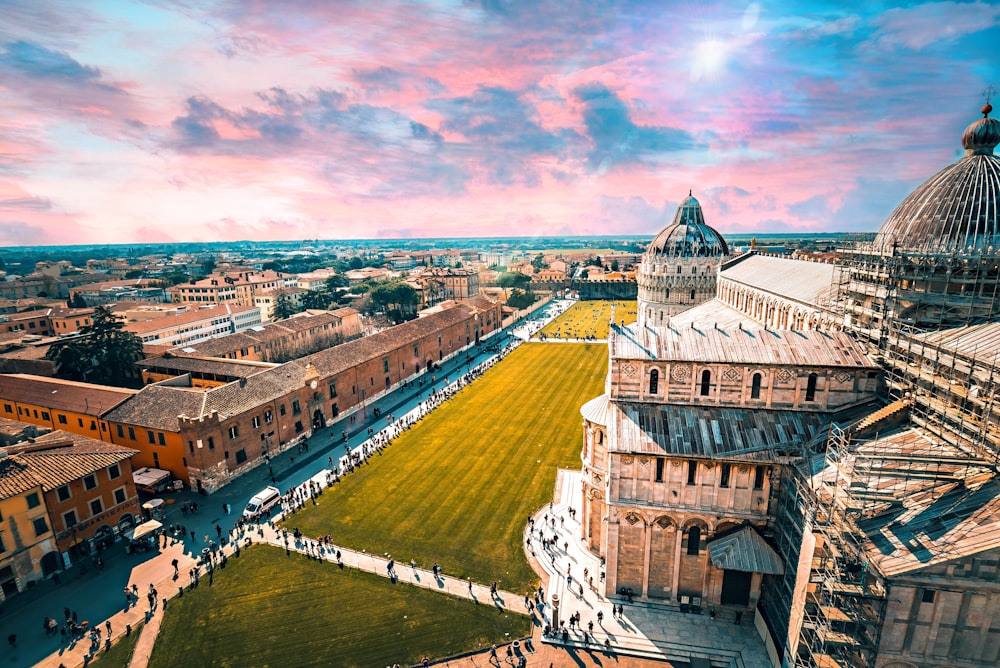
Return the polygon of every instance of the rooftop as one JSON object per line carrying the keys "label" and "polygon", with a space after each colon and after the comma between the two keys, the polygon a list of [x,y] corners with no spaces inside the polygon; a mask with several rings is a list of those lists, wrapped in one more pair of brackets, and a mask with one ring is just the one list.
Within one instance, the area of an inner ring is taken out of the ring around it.
{"label": "rooftop", "polygon": [[97,417],[137,393],[137,390],[106,386],[24,374],[1,374],[0,379],[0,397],[24,403],[47,407],[56,410],[79,413]]}
{"label": "rooftop", "polygon": [[733,328],[726,329],[706,323],[697,325],[692,322],[687,326],[643,327],[636,324],[612,329],[611,355],[613,359],[714,362],[721,363],[863,368],[878,369],[877,365],[868,359],[859,344],[845,332],[835,332]]}
{"label": "rooftop", "polygon": [[28,442],[6,447],[7,456],[0,460],[0,498],[9,498],[41,486],[43,490],[48,491],[99,470],[131,458],[137,451],[63,431],[54,431]]}
{"label": "rooftop", "polygon": [[[906,427],[852,447],[846,474],[852,481],[847,491],[837,496],[849,512],[857,515],[856,522],[863,535],[863,546],[870,559],[885,576],[897,575],[1000,546],[1000,483],[991,465],[919,428]],[[822,500],[829,502],[832,486],[839,476],[842,481],[846,472],[830,464],[813,475],[813,485]]]}
{"label": "rooftop", "polygon": [[833,264],[805,261],[750,253],[727,265],[719,274],[720,279],[727,279],[788,299],[813,306],[819,303],[832,293],[835,268]]}
{"label": "rooftop", "polygon": [[[770,461],[770,452],[793,447],[797,449],[812,438],[830,419],[829,414],[751,409],[683,406],[619,402],[611,402],[604,396],[610,447],[611,452],[653,455],[672,455],[690,458],[717,458],[752,461]],[[595,400],[584,405],[592,415],[600,411]]]}

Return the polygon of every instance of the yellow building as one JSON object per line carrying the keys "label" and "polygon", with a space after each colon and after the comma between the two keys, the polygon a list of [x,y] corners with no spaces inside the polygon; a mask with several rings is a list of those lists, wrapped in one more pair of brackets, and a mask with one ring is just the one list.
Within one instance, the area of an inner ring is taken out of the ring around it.
{"label": "yellow building", "polygon": [[28,466],[7,456],[5,449],[0,451],[0,602],[26,588],[29,584],[57,570],[60,564],[45,504],[41,480],[29,471]]}
{"label": "yellow building", "polygon": [[17,420],[45,427],[54,430],[59,429],[101,440],[109,441],[107,424],[99,416],[136,393],[137,390],[111,387],[24,374],[2,374],[0,378],[0,417]]}

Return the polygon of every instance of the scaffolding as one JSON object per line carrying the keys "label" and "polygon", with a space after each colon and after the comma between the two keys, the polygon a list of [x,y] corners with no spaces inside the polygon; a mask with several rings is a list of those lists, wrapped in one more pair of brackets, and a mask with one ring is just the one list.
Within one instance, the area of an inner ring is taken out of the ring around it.
{"label": "scaffolding", "polygon": [[798,668],[870,668],[874,666],[885,607],[885,587],[877,572],[869,568],[861,540],[863,535],[853,522],[852,515],[860,510],[858,501],[851,493],[856,477],[855,463],[856,455],[849,430],[835,424],[829,429],[823,467],[824,476],[803,477],[812,483],[802,496],[809,501],[812,532],[816,539],[805,603],[803,620],[793,664]]}
{"label": "scaffolding", "polygon": [[996,465],[1000,460],[1000,409],[997,405],[996,394],[1000,380],[1000,349],[993,342],[995,336],[1000,336],[1000,323],[977,325],[941,333],[928,333],[905,323],[895,322],[888,327],[882,360],[890,393],[895,397],[911,400],[911,420],[945,440],[961,448],[974,457],[989,461]]}
{"label": "scaffolding", "polygon": [[935,246],[903,249],[895,245],[879,246],[873,241],[847,239],[840,251],[841,260],[828,308],[843,318],[845,327],[855,333],[874,353],[881,352],[892,325],[901,324],[925,331],[980,323],[990,320],[1000,303],[1000,249],[945,249]]}

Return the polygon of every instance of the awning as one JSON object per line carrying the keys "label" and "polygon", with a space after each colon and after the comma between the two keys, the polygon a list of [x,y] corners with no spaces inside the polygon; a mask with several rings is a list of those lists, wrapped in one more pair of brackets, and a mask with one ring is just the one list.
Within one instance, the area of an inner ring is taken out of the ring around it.
{"label": "awning", "polygon": [[161,522],[154,520],[150,520],[139,525],[133,530],[129,536],[129,540],[133,541],[138,540],[153,533],[163,527]]}
{"label": "awning", "polygon": [[711,562],[718,569],[781,575],[784,569],[782,559],[751,526],[747,525],[736,532],[709,542],[708,547]]}

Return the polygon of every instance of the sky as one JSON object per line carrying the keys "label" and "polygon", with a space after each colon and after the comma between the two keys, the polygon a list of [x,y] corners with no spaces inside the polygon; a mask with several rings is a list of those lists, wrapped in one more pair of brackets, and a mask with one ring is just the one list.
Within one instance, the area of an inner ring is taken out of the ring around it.
{"label": "sky", "polygon": [[455,1],[337,0],[0,0],[0,246],[250,240],[653,234],[669,223],[690,190],[701,203],[707,223],[724,233],[874,231],[916,185],[962,156],[960,132],[979,116],[987,86],[1000,87],[1000,2],[770,2],[511,0]]}

